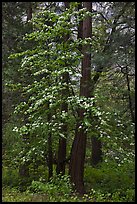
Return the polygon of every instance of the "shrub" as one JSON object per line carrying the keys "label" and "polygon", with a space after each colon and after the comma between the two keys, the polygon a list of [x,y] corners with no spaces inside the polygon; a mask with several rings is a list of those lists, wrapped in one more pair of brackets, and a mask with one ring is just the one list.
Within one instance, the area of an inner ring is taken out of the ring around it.
{"label": "shrub", "polygon": [[2,185],[5,186],[15,187],[18,186],[19,182],[19,177],[17,169],[14,169],[10,167],[3,167],[2,172]]}
{"label": "shrub", "polygon": [[48,201],[52,201],[53,202],[57,201],[59,202],[68,201],[68,199],[71,195],[72,191],[72,187],[70,183],[69,177],[66,175],[63,176],[59,175],[58,176],[54,176],[50,181],[46,183],[42,183],[41,181],[32,181],[32,183],[30,187],[28,187],[28,192],[39,193],[46,194],[48,197]]}
{"label": "shrub", "polygon": [[85,182],[87,185],[91,185],[95,187],[96,184],[100,183],[100,182],[103,178],[103,174],[102,170],[98,168],[94,168],[91,166],[86,166],[84,174],[84,178]]}
{"label": "shrub", "polygon": [[118,166],[117,163],[113,162],[114,163],[109,162],[109,165],[104,163],[103,163],[101,167],[103,174],[103,178],[101,182],[101,186],[104,191],[114,193],[119,191],[122,194],[126,192],[128,188],[133,189],[134,189],[135,178],[134,171],[135,173],[134,164],[130,163],[125,164]]}
{"label": "shrub", "polygon": [[[103,202],[111,200],[111,202],[133,202],[135,199],[135,189],[134,191],[135,183],[135,173],[134,164],[132,163],[125,163],[122,165],[118,165],[116,164],[118,163],[109,161],[109,163],[104,163],[96,168],[90,167],[92,166],[87,166],[85,169],[85,173],[84,177],[85,177],[86,188],[89,192],[87,196],[90,201],[92,197],[92,200],[99,201],[99,202],[103,201]],[[92,187],[94,189],[91,189],[91,185]]]}

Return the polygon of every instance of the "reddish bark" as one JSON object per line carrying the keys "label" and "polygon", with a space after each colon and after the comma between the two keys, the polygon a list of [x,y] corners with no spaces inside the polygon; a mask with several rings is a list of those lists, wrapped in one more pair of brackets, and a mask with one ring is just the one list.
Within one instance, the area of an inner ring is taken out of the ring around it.
{"label": "reddish bark", "polygon": [[[83,128],[81,124],[84,118],[84,114],[85,110],[81,109],[78,110],[79,119],[80,119],[77,123],[76,127],[76,131],[74,141],[72,147],[71,154],[70,167],[69,171],[71,179],[75,186],[76,190],[79,194],[84,194],[85,192],[83,179],[84,175],[84,166],[86,147],[86,141],[87,135]],[[90,45],[86,45],[82,47],[82,51],[84,55],[82,62],[82,75],[80,85],[80,96],[90,97],[91,93],[90,89],[91,77],[91,62]],[[91,31],[92,27],[91,17],[87,16],[83,21],[83,30],[82,37],[84,38],[91,37],[92,29]],[[92,6],[91,2],[83,2],[83,6],[89,11],[91,12],[92,8]]]}

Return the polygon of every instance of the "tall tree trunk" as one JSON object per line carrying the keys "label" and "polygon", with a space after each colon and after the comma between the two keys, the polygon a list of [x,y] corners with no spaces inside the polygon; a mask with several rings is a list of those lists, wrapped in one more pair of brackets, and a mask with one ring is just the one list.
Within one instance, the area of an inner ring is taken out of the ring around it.
{"label": "tall tree trunk", "polygon": [[[84,166],[86,147],[86,141],[87,135],[82,126],[82,122],[84,118],[84,114],[85,110],[83,109],[79,109],[78,112],[79,117],[79,121],[77,121],[75,136],[72,147],[71,153],[70,166],[69,171],[71,179],[75,186],[76,190],[79,194],[84,194],[85,192],[83,179],[84,175]],[[86,45],[82,47],[82,51],[84,55],[82,62],[82,75],[80,85],[80,96],[90,97],[90,93],[91,93],[90,89],[91,77],[91,55],[89,51],[90,49],[90,45]],[[83,38],[91,37],[92,31],[92,26],[91,17],[87,16],[83,21]],[[91,12],[92,8],[92,6],[91,2],[83,2],[83,6],[89,11]]]}
{"label": "tall tree trunk", "polygon": [[[24,191],[29,181],[28,178],[29,180],[29,162],[24,162],[24,164],[21,164],[19,167],[20,184],[20,190]],[[22,139],[24,143],[25,147],[24,147],[26,151],[28,150],[30,142],[30,139],[29,134],[24,134],[22,137]],[[31,20],[32,16],[32,9],[31,2],[28,2],[27,17],[27,21],[30,20]],[[24,115],[24,121],[26,124],[28,120],[27,116],[25,117]]]}
{"label": "tall tree trunk", "polygon": [[[57,165],[56,172],[57,174],[61,174],[64,175],[65,173],[65,168],[66,152],[66,138],[61,138],[59,140],[58,154]],[[68,88],[69,78],[69,74],[70,73],[66,72],[62,74],[62,82],[65,83],[66,83],[66,87],[62,90],[62,97],[64,101],[63,102],[61,106],[61,112],[63,112],[67,113],[68,111],[68,105],[66,101],[66,97],[68,96]],[[62,126],[62,132],[64,136],[65,134],[65,137],[67,137],[67,131],[68,129],[67,124],[65,121],[64,124]],[[69,37],[67,34],[64,38],[64,42],[66,42],[69,38]],[[69,8],[69,2],[64,2],[66,8]]]}

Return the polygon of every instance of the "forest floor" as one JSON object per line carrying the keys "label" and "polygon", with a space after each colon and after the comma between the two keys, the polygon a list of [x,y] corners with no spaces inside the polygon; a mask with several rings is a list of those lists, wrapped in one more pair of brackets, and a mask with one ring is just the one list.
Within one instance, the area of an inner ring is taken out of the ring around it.
{"label": "forest floor", "polygon": [[23,193],[18,191],[17,189],[13,188],[7,188],[3,189],[2,197],[2,201],[5,202],[86,202],[90,200],[90,202],[94,202],[93,198],[92,200],[86,197],[88,196],[84,196],[83,198],[79,197],[78,196],[74,194],[69,197],[71,198],[67,198],[63,196],[59,198],[56,198],[56,195],[55,197],[47,194],[41,193],[31,193],[23,192]]}
{"label": "forest floor", "polygon": [[58,177],[53,178],[52,182],[44,182],[36,180],[33,180],[31,184],[26,189],[28,190],[21,192],[19,189],[19,182],[16,171],[10,171],[9,175],[9,168],[3,169],[3,175],[2,183],[3,181],[2,196],[2,201],[5,202],[135,202],[135,193],[134,184],[135,180],[134,171],[134,165],[128,164],[119,167],[115,164],[116,165],[110,165],[102,164],[102,166],[95,168],[88,166],[85,167],[85,173],[84,178],[85,188],[87,193],[81,197],[74,192],[70,183],[69,182],[69,178],[66,174],[62,178]]}

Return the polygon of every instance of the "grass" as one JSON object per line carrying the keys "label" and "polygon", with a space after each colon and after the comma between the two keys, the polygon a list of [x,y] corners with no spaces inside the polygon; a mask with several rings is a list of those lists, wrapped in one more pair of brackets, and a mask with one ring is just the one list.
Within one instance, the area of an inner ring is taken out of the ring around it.
{"label": "grass", "polygon": [[31,202],[31,195],[27,195],[27,194],[23,192],[24,193],[19,192],[16,188],[6,187],[7,188],[3,188],[2,191],[2,201],[5,202]]}
{"label": "grass", "polygon": [[81,200],[81,199],[77,197],[78,196],[72,194],[70,198],[69,199],[62,196],[61,195],[57,197],[58,196],[49,195],[51,194],[37,193],[19,192],[18,190],[14,188],[9,188],[7,187],[3,189],[2,196],[2,202],[80,202]]}
{"label": "grass", "polygon": [[2,202],[46,202],[48,199],[48,195],[44,194],[35,193],[21,192],[16,188],[15,188],[5,187],[7,188],[3,188],[2,193],[3,197],[2,195]]}

